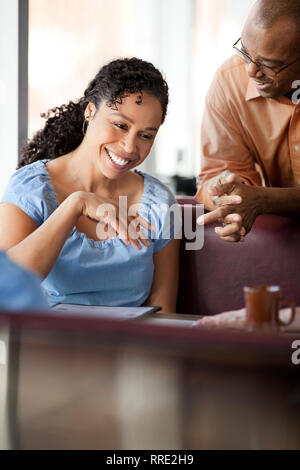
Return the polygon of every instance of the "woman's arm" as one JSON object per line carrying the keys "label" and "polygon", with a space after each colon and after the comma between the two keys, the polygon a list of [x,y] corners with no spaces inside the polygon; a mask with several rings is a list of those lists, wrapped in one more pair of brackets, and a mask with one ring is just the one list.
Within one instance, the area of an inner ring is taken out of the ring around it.
{"label": "woman's arm", "polygon": [[80,207],[80,199],[79,194],[75,193],[66,199],[41,226],[37,228],[37,226],[28,215],[23,212],[20,208],[12,204],[4,203],[0,205],[0,220],[2,221],[0,233],[0,248],[5,251],[10,258],[18,264],[29,270],[38,273],[43,279],[47,276],[55,263],[64,244],[70,232],[74,226],[81,212]]}
{"label": "woman's arm", "polygon": [[[129,221],[121,221],[118,217],[118,208],[116,205],[116,217],[111,216],[111,220],[101,213],[99,216],[99,207],[103,204],[107,204],[108,200],[100,197],[92,193],[78,191],[67,197],[43,224],[39,227],[33,222],[31,218],[18,207],[12,204],[4,203],[0,204],[0,218],[1,222],[0,237],[0,249],[7,252],[7,255],[18,264],[29,270],[36,272],[43,278],[47,277],[58,257],[62,248],[72,229],[76,224],[78,219],[81,215],[86,216],[96,221],[104,221],[114,229],[115,233],[119,234],[126,244],[132,243],[137,249],[141,249],[140,243],[149,246],[150,242],[141,235],[136,239],[131,239],[127,233],[127,229]],[[150,225],[139,217],[139,223],[149,229]]]}
{"label": "woman's arm", "polygon": [[178,287],[179,271],[179,254],[180,240],[174,239],[164,248],[154,255],[154,276],[150,295],[146,302],[146,305],[151,306],[162,306],[162,313],[176,313],[176,308]]}

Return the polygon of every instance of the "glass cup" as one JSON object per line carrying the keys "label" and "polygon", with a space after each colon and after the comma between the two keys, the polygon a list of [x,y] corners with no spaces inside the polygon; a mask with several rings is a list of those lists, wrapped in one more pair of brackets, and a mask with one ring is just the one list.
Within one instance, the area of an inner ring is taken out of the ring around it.
{"label": "glass cup", "polygon": [[[278,332],[282,326],[287,327],[292,323],[295,317],[295,308],[292,303],[282,298],[280,286],[259,286],[257,287],[244,287],[244,294],[246,310],[246,323],[249,330],[277,331]],[[280,317],[280,308],[285,306],[291,307],[290,308],[291,313],[288,322],[283,322]]]}

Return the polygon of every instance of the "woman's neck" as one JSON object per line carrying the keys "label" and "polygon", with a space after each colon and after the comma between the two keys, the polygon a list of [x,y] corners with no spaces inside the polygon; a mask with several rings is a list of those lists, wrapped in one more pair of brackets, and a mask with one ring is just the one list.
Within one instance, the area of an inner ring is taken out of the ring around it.
{"label": "woman's neck", "polygon": [[116,193],[122,184],[122,183],[119,179],[115,180],[111,180],[104,175],[96,165],[96,161],[92,158],[93,152],[92,150],[82,143],[79,147],[69,154],[64,156],[67,167],[67,173],[72,180],[71,184],[78,190],[83,190],[89,192],[99,193],[107,195],[112,195]]}

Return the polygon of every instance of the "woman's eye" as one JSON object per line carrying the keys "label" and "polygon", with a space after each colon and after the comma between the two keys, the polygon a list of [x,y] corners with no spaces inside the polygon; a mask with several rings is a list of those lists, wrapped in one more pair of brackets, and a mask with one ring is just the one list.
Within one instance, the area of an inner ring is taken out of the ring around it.
{"label": "woman's eye", "polygon": [[141,134],[141,137],[144,139],[148,140],[152,140],[154,137],[152,135],[146,134]]}
{"label": "woman's eye", "polygon": [[124,130],[128,128],[127,127],[125,124],[115,123],[114,122],[114,126],[116,126],[116,127]]}

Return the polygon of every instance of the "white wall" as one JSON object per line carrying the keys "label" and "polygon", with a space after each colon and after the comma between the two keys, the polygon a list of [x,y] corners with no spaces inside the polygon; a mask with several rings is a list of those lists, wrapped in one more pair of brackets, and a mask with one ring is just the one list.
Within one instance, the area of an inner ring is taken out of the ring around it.
{"label": "white wall", "polygon": [[[134,21],[131,29],[132,33],[130,48],[132,54],[152,62],[161,70],[169,85],[170,101],[167,119],[159,132],[159,136],[154,145],[155,161],[151,159],[146,160],[143,169],[162,175],[173,175],[178,171],[182,174],[192,175],[195,169],[194,165],[192,144],[193,140],[191,91],[191,80],[190,73],[192,62],[192,45],[194,0],[136,0],[133,4],[132,17]],[[177,161],[180,153],[185,162],[181,166]]]}
{"label": "white wall", "polygon": [[[10,176],[14,171],[17,165],[18,155],[18,0],[0,0],[0,196],[5,187]],[[4,361],[8,335],[1,327],[0,336],[0,449],[5,449],[9,448],[7,420],[7,357]]]}
{"label": "white wall", "polygon": [[16,168],[18,159],[18,0],[0,0],[0,195],[1,195],[7,183],[8,178]]}
{"label": "white wall", "polygon": [[194,123],[194,153],[196,169],[198,174],[200,167],[200,131],[205,102],[205,98],[210,85],[218,67],[227,59],[234,54],[232,47],[233,43],[240,37],[247,15],[255,0],[195,0],[195,33],[194,52],[192,70],[192,79]]}

